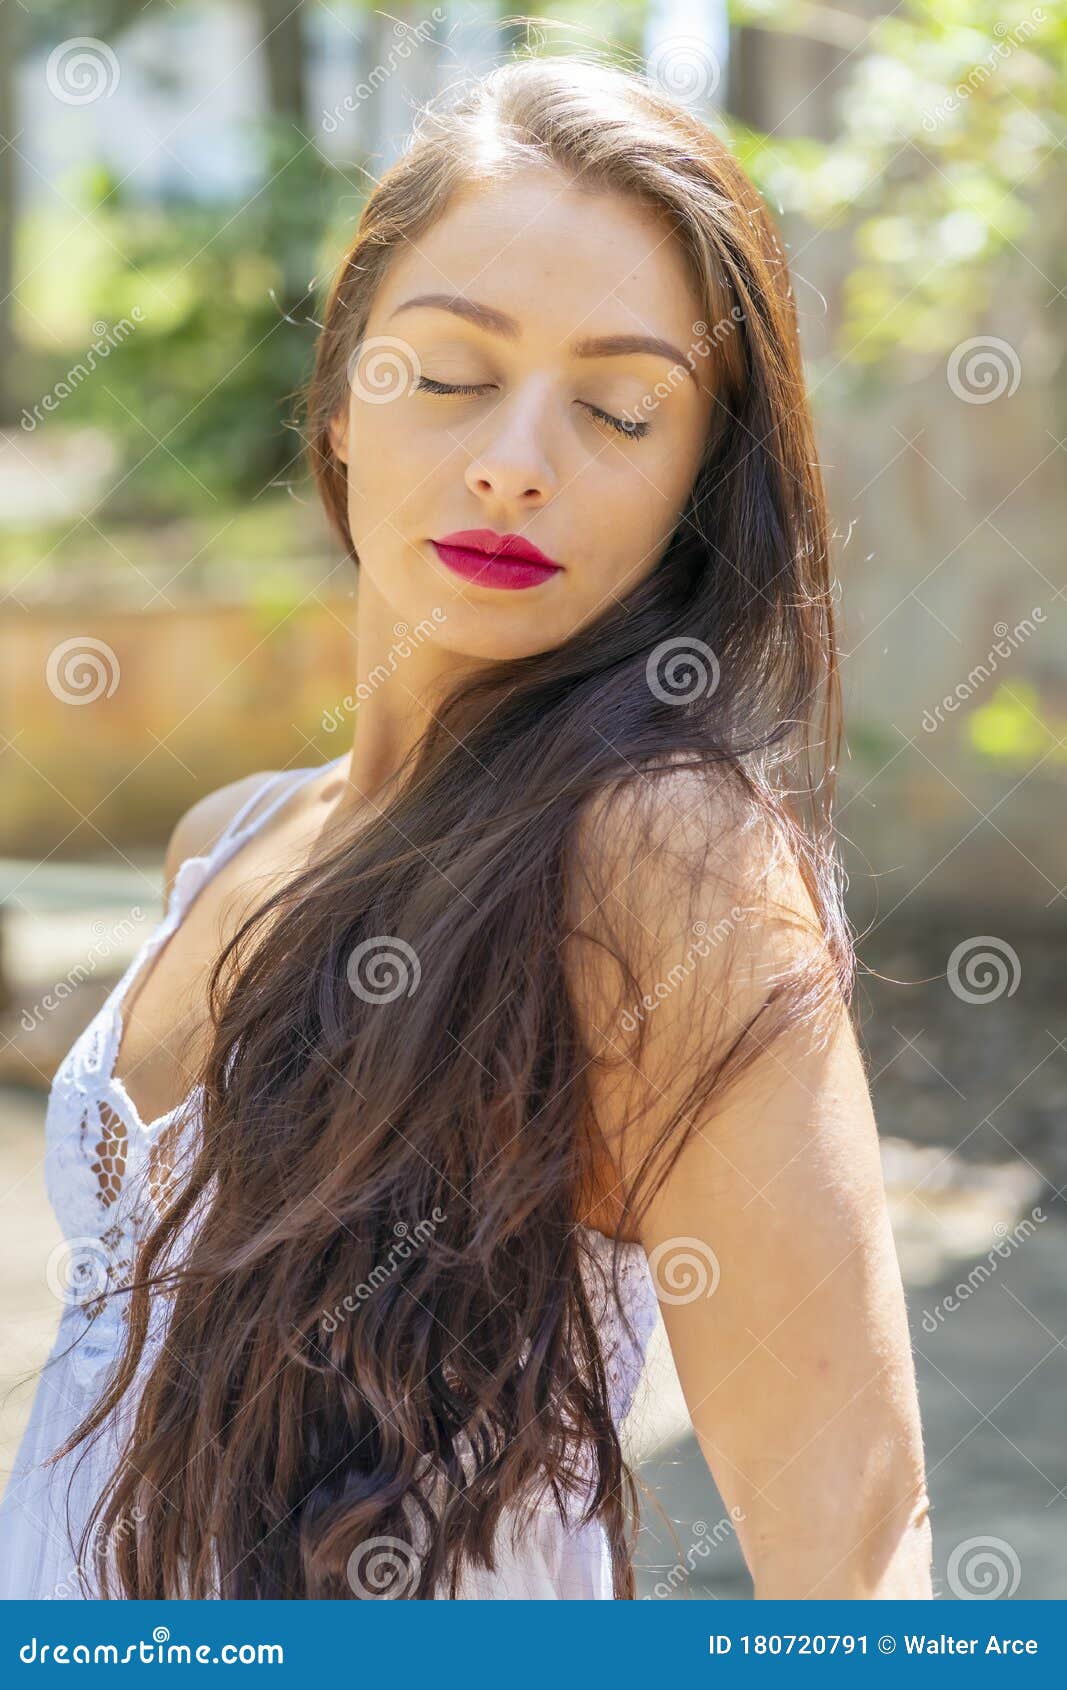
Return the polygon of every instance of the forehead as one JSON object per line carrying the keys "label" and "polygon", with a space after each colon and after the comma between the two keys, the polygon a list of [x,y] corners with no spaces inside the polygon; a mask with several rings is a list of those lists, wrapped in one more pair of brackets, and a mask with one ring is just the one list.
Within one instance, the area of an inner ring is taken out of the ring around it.
{"label": "forehead", "polygon": [[[524,337],[566,339],[586,334],[644,329],[688,347],[704,308],[683,249],[661,213],[620,192],[579,188],[558,170],[532,169],[464,191],[418,239],[402,247],[378,290],[373,315],[378,325],[406,298],[416,293],[453,291],[508,312],[522,323]],[[449,318],[441,314],[442,329],[448,330]]]}

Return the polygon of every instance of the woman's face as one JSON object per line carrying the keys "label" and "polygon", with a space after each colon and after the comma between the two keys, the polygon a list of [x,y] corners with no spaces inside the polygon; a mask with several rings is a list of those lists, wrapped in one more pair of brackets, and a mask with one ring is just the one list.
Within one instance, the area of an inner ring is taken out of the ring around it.
{"label": "woman's face", "polygon": [[[348,515],[361,573],[401,622],[434,628],[434,640],[455,653],[486,660],[528,656],[558,645],[650,573],[666,547],[693,485],[713,412],[713,359],[707,355],[702,309],[678,245],[658,218],[620,195],[576,189],[561,174],[533,171],[465,193],[418,242],[401,248],[379,288],[360,348],[351,360],[349,412],[330,429],[334,448],[347,465]],[[503,585],[462,545],[439,552],[434,540],[474,530],[523,537],[560,567],[522,588]]]}

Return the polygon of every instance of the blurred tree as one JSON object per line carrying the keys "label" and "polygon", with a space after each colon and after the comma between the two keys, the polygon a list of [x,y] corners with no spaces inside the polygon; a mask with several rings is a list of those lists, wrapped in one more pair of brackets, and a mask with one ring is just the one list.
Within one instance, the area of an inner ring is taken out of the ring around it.
{"label": "blurred tree", "polygon": [[[733,0],[732,14],[744,34],[797,36],[822,44],[827,82],[810,82],[800,107],[806,133],[796,136],[787,98],[777,124],[762,116],[762,130],[753,126],[744,86],[732,85],[737,150],[771,202],[822,233],[847,233],[840,349],[854,364],[877,365],[900,349],[940,355],[975,331],[1003,283],[1005,258],[1043,281],[1042,305],[1067,281],[1063,236],[1065,196],[1049,187],[1061,169],[1067,107],[1067,8],[1063,1],[993,0],[909,0],[876,17],[802,0]],[[779,63],[786,65],[792,44],[784,41]]]}

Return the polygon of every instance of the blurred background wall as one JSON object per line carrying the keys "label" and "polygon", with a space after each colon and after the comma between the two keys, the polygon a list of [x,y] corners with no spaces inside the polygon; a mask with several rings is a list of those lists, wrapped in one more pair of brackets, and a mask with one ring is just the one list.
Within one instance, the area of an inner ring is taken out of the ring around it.
{"label": "blurred background wall", "polygon": [[[532,9],[522,20],[486,0],[379,8],[352,0],[45,0],[0,8],[0,738],[0,1114],[4,1123],[0,1200],[9,1223],[0,1369],[7,1383],[43,1359],[58,1315],[40,1264],[55,1243],[40,1177],[42,1101],[56,1064],[159,914],[160,853],[176,817],[200,794],[249,770],[332,757],[347,732],[354,577],[334,548],[303,470],[291,396],[307,372],[321,295],[370,185],[403,146],[413,105],[517,50],[602,51],[641,65],[724,133],[777,212],[787,238],[835,527],[846,719],[838,814],[864,971],[858,1000],[915,1328],[944,1577],[961,1542],[993,1537],[1005,1595],[1065,1595],[1063,1436],[1065,1239],[1067,643],[1065,633],[1067,211],[1063,152],[1067,11],[1058,3],[649,0]],[[680,1551],[651,1532],[645,1594],[741,1594],[744,1574],[669,1382],[640,1437],[651,1481],[691,1548],[681,1576],[656,1589]],[[995,1262],[949,1319],[922,1316],[987,1258]],[[29,1402],[24,1388],[10,1395],[0,1427],[10,1453]]]}

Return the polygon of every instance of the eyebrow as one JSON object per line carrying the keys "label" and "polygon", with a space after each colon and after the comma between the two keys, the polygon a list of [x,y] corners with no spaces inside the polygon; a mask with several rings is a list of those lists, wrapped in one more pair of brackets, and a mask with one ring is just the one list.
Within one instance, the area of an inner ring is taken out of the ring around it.
{"label": "eyebrow", "polygon": [[[488,332],[514,342],[521,338],[521,326],[515,318],[495,308],[457,295],[430,293],[416,296],[401,303],[390,316],[395,317],[405,311],[417,308],[433,308],[447,311]],[[589,358],[647,354],[663,357],[683,366],[692,378],[696,378],[688,358],[670,342],[660,337],[629,333],[580,338],[571,348],[573,355],[580,358]]]}

